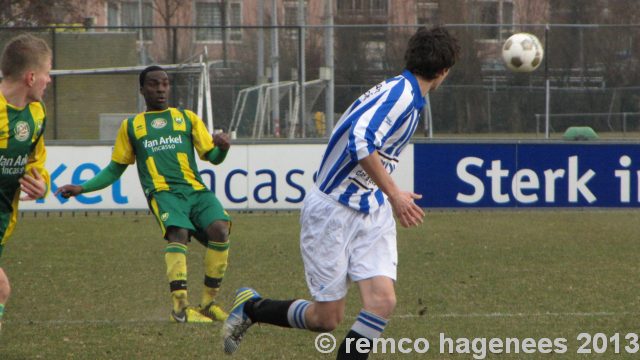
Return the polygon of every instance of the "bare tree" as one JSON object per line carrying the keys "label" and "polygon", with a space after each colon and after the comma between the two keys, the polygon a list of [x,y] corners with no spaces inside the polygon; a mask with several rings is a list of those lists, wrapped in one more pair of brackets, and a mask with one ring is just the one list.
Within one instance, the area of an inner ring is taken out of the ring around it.
{"label": "bare tree", "polygon": [[69,22],[74,22],[80,20],[80,15],[77,11],[74,5],[74,0],[0,0],[0,26],[46,26],[54,23]]}
{"label": "bare tree", "polygon": [[[640,81],[640,64],[639,60],[640,27],[624,24],[637,24],[640,19],[638,12],[630,11],[637,3],[632,0],[593,0],[589,1],[567,0],[557,0],[552,4],[551,23],[584,24],[606,24],[614,26],[563,28],[552,28],[550,32],[549,62],[554,69],[562,71],[564,82],[560,85],[584,87],[582,91],[571,94],[563,99],[563,111],[586,112],[621,112],[638,111],[640,106],[636,91],[625,88],[636,86]],[[615,129],[617,125],[611,122],[611,117],[594,120],[593,125],[600,129]]]}
{"label": "bare tree", "polygon": [[[473,132],[479,130],[483,123],[487,123],[486,96],[481,88],[473,85],[482,85],[481,61],[482,57],[482,50],[478,46],[476,33],[477,29],[470,28],[466,29],[455,28],[451,30],[458,39],[462,48],[459,64],[454,70],[451,75],[450,83],[470,85],[456,90],[456,94],[453,98],[455,102],[455,119],[456,123],[455,132]],[[471,23],[475,22],[468,0],[440,0],[439,6],[442,23]]]}
{"label": "bare tree", "polygon": [[167,51],[165,60],[177,61],[177,59],[168,59],[173,56],[171,55],[173,46],[177,46],[177,44],[173,44],[173,40],[172,31],[169,27],[176,24],[172,23],[172,19],[175,18],[181,7],[182,7],[189,3],[181,0],[153,0],[153,6],[154,10],[159,16],[162,22],[161,26],[165,26],[165,37],[166,51]]}

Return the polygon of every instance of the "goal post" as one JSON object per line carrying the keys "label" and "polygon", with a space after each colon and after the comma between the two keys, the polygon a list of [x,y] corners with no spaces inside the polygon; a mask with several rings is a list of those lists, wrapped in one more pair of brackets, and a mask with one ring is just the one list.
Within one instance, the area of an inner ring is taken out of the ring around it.
{"label": "goal post", "polygon": [[[210,77],[208,69],[209,64],[201,59],[201,62],[177,64],[157,64],[168,73],[176,75],[185,75],[180,79],[178,87],[172,90],[174,95],[183,97],[182,103],[187,103],[185,107],[195,109],[196,114],[205,121],[209,131],[213,133],[214,127],[212,108],[212,100],[210,82]],[[150,65],[139,65],[141,66],[118,67],[93,68],[83,69],[58,69],[50,71],[50,76],[57,77],[95,75],[132,74],[138,74]],[[114,109],[114,113],[123,113],[122,109]],[[144,111],[139,106],[138,111]]]}
{"label": "goal post", "polygon": [[[299,83],[295,81],[283,81],[276,83],[266,83],[245,88],[239,91],[233,110],[230,131],[237,133],[244,131],[245,135],[255,139],[260,139],[266,136],[279,137],[281,133],[289,138],[295,138],[298,133],[302,138],[307,136],[308,130],[304,123],[300,121],[300,110],[301,103],[300,98]],[[310,118],[310,114],[327,84],[326,80],[317,79],[304,82],[305,92],[305,100],[304,119]],[[279,114],[277,118],[273,120],[273,101],[278,101]],[[282,132],[278,127],[282,125],[286,128]],[[283,116],[284,122],[279,118]]]}

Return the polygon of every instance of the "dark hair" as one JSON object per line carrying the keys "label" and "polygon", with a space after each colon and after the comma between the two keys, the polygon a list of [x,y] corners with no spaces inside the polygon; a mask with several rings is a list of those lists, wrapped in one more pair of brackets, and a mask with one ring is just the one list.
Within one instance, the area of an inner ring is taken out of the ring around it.
{"label": "dark hair", "polygon": [[140,73],[139,77],[139,81],[140,87],[143,87],[145,82],[146,76],[149,72],[158,71],[166,71],[161,67],[156,65],[152,65],[147,67]]}
{"label": "dark hair", "polygon": [[429,80],[435,79],[441,70],[452,68],[458,58],[460,49],[457,39],[453,36],[445,29],[441,27],[435,27],[429,30],[425,27],[421,27],[417,31],[409,40],[407,49],[405,55],[406,69],[413,73],[423,77]]}
{"label": "dark hair", "polygon": [[52,55],[51,49],[44,40],[29,34],[22,34],[11,39],[6,45],[3,51],[0,61],[0,68],[5,78],[16,78],[20,76],[28,70],[38,69],[44,66],[46,61],[49,61]]}

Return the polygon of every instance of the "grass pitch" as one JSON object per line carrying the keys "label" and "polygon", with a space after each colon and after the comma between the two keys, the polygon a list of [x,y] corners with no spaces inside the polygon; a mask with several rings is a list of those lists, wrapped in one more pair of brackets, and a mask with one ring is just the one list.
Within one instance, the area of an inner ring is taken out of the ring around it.
{"label": "grass pitch", "polygon": [[[399,229],[399,258],[398,307],[384,334],[385,338],[426,338],[431,344],[426,354],[372,354],[369,359],[480,359],[482,353],[440,354],[440,334],[453,339],[498,338],[565,338],[567,351],[562,354],[525,353],[493,355],[486,350],[486,358],[515,359],[629,359],[639,357],[624,350],[635,346],[623,336],[640,333],[640,211],[430,211],[423,226],[412,229]],[[13,293],[7,306],[0,342],[0,359],[222,359],[220,326],[182,325],[169,323],[170,304],[163,257],[165,244],[151,215],[32,216],[22,217],[0,261],[12,281]],[[284,299],[308,297],[298,246],[298,212],[250,214],[234,213],[230,263],[220,300],[228,308],[236,287],[253,286],[265,296]],[[315,333],[263,325],[251,328],[234,359],[334,359],[336,354],[323,355],[314,350]],[[615,354],[614,341],[607,340],[608,347],[603,355],[578,355],[577,350],[585,341],[576,338],[581,333],[612,335],[621,334],[620,354]],[[201,291],[203,247],[195,241],[189,247],[188,259],[191,302],[198,303]],[[334,334],[340,342],[360,308],[355,285],[348,297],[347,318]]]}

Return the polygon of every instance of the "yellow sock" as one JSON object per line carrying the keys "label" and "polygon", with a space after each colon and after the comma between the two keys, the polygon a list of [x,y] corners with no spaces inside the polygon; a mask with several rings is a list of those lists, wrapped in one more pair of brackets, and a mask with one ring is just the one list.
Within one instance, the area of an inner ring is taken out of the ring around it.
{"label": "yellow sock", "polygon": [[222,243],[209,241],[206,252],[204,261],[205,273],[203,294],[201,304],[204,306],[214,301],[219,291],[220,286],[227,268],[227,263],[229,248],[229,241]]}
{"label": "yellow sock", "polygon": [[171,296],[173,305],[173,310],[177,312],[179,311],[188,305],[187,288],[187,269],[186,258],[187,246],[183,244],[173,242],[168,244],[165,250],[165,260],[167,268],[167,275],[170,285]]}

